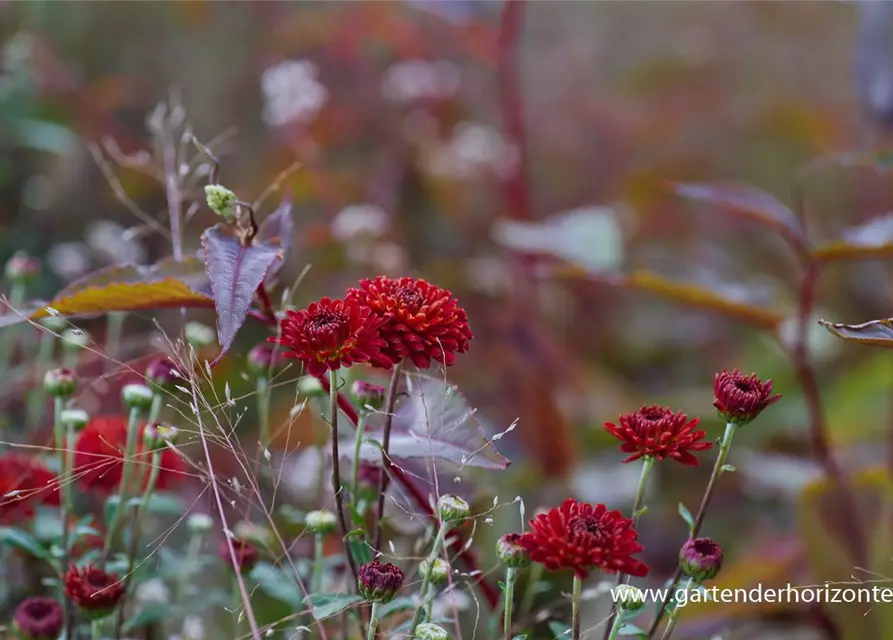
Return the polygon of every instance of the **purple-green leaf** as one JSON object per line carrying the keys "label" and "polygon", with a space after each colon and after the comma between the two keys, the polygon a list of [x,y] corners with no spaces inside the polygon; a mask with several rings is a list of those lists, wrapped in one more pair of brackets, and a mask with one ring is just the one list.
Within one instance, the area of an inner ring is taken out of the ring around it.
{"label": "purple-green leaf", "polygon": [[835,335],[845,340],[889,348],[893,348],[893,318],[888,319],[875,320],[855,325],[836,323],[820,320],[819,324]]}
{"label": "purple-green leaf", "polygon": [[290,198],[286,197],[275,211],[263,220],[258,231],[256,242],[267,246],[278,247],[282,255],[276,259],[268,272],[267,279],[272,278],[281,268],[291,248],[291,242],[294,229],[294,223],[292,213],[292,206]]}
{"label": "purple-green leaf", "polygon": [[216,225],[204,231],[201,240],[204,251],[204,260],[217,314],[217,330],[221,351],[217,360],[229,349],[246,318],[256,291],[273,264],[280,256],[280,249],[264,245],[244,247],[234,238],[224,234],[221,225]]}

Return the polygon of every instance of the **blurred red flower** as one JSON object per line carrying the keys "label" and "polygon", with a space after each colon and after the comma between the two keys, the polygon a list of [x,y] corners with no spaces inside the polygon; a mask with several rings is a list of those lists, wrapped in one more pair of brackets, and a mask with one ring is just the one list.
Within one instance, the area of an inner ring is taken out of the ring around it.
{"label": "blurred red flower", "polygon": [[[240,571],[245,572],[250,571],[252,567],[256,564],[259,554],[257,548],[251,543],[245,540],[233,538],[232,543],[233,548]],[[232,566],[232,560],[227,540],[223,540],[220,544],[218,550],[218,555],[228,566]]]}
{"label": "blurred red flower", "polygon": [[[102,489],[110,491],[116,489],[122,478],[124,450],[126,446],[128,420],[119,416],[102,416],[91,419],[79,435],[75,447],[75,477],[85,487]],[[166,448],[161,455],[161,470],[155,488],[163,490],[172,486],[186,471],[182,458],[173,451]],[[136,462],[142,474],[144,485],[147,481],[150,469],[149,454],[145,450],[143,439],[143,425],[139,425]]]}
{"label": "blurred red flower", "polygon": [[772,395],[772,383],[770,379],[764,383],[754,374],[746,376],[736,369],[731,372],[724,370],[720,373],[715,374],[714,383],[714,406],[718,411],[722,419],[728,423],[743,425],[753,420],[768,406],[776,402],[781,398],[781,394]]}
{"label": "blurred red flower", "polygon": [[65,592],[79,608],[93,618],[104,617],[114,608],[125,593],[124,584],[116,573],[107,573],[91,563],[79,568],[72,564],[62,578]]}
{"label": "blurred red flower", "polygon": [[380,331],[387,343],[386,353],[395,363],[407,358],[421,369],[429,367],[432,359],[447,366],[455,364],[455,354],[467,352],[472,335],[467,319],[466,311],[460,307],[450,291],[442,289],[423,280],[408,277],[394,278],[380,276],[371,280],[367,279],[360,282],[358,288],[350,289],[346,298],[358,300],[372,309],[372,313],[385,321]]}
{"label": "blurred red flower", "polygon": [[394,364],[380,350],[388,345],[379,334],[381,320],[375,318],[370,310],[355,300],[333,300],[323,298],[300,311],[287,311],[286,316],[280,323],[280,336],[268,338],[270,342],[281,344],[286,348],[285,357],[302,360],[309,375],[323,376],[327,370],[335,370],[342,366],[350,366],[356,363],[368,363],[388,370]]}
{"label": "blurred red flower", "polygon": [[60,505],[59,485],[56,475],[33,458],[20,454],[5,454],[0,457],[0,524],[9,524],[17,520],[32,517],[34,513],[34,507],[40,504],[56,506]]}
{"label": "blurred red flower", "polygon": [[644,548],[637,541],[638,535],[633,526],[632,520],[625,518],[620,511],[609,511],[602,503],[594,506],[568,498],[558,509],[552,509],[530,521],[533,531],[522,534],[518,543],[527,550],[532,561],[544,564],[549,570],[571,569],[579,578],[585,578],[591,569],[598,568],[609,573],[619,572],[641,577],[649,573],[647,565],[631,556]]}
{"label": "blurred red flower", "polygon": [[689,452],[712,448],[712,443],[700,441],[706,436],[705,431],[696,429],[699,422],[698,418],[689,419],[682,411],[674,413],[669,407],[644,406],[636,412],[619,416],[618,424],[605,423],[604,428],[622,442],[621,451],[632,454],[622,462],[631,462],[647,456],[660,460],[671,458],[685,465],[698,466],[698,459]]}

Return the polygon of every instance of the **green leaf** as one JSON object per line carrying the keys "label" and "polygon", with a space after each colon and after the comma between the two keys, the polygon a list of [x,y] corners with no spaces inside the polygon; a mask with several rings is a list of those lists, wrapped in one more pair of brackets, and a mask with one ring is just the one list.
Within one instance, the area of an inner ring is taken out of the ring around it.
{"label": "green leaf", "polygon": [[250,577],[258,586],[261,590],[271,597],[284,603],[296,610],[302,609],[302,599],[293,574],[287,573],[282,569],[261,561],[251,570]]}
{"label": "green leaf", "polygon": [[0,544],[5,543],[34,557],[48,561],[52,561],[52,556],[49,550],[41,545],[37,539],[30,534],[20,529],[12,527],[0,527]]}
{"label": "green leaf", "polygon": [[554,636],[555,640],[565,640],[566,638],[570,638],[571,631],[570,628],[566,626],[562,623],[555,621],[549,621],[549,628],[551,632]]}
{"label": "green leaf", "polygon": [[168,605],[155,603],[156,604],[150,604],[140,609],[138,613],[125,622],[122,630],[126,633],[138,628],[147,626],[161,622],[170,617],[171,609]]}
{"label": "green leaf", "polygon": [[[180,498],[173,494],[156,492],[151,495],[146,507],[146,512],[158,515],[183,515],[185,508]],[[142,506],[142,497],[130,498],[126,503],[128,507],[135,507]]]}
{"label": "green leaf", "polygon": [[690,511],[686,508],[684,504],[680,502],[678,505],[678,510],[679,514],[683,519],[688,524],[690,533],[694,531],[694,519]]}
{"label": "green leaf", "polygon": [[388,603],[382,605],[379,610],[379,620],[384,619],[393,614],[414,609],[416,605],[415,600],[411,597],[408,596],[397,598]]}
{"label": "green leaf", "polygon": [[336,615],[349,607],[363,601],[360,596],[344,594],[312,594],[304,599],[303,603],[313,609],[314,615],[319,621]]}
{"label": "green leaf", "polygon": [[623,624],[618,631],[617,636],[632,636],[643,639],[647,640],[648,636],[647,632],[638,627],[634,625],[628,624]]}
{"label": "green leaf", "polygon": [[372,561],[373,557],[372,549],[365,539],[365,532],[362,528],[348,533],[346,540],[347,540],[348,552],[351,553],[359,565]]}

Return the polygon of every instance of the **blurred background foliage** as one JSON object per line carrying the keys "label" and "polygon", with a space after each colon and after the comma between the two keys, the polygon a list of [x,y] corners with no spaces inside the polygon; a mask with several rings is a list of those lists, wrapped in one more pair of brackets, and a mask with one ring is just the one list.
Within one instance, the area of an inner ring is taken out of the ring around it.
{"label": "blurred background foliage", "polygon": [[[170,253],[169,241],[145,230],[120,201],[90,151],[91,144],[133,155],[150,145],[144,120],[160,100],[174,93],[203,141],[226,132],[220,180],[250,201],[276,180],[294,201],[297,227],[284,281],[291,284],[310,265],[294,296],[299,305],[377,273],[420,275],[453,290],[468,308],[475,336],[472,350],[450,373],[496,433],[518,418],[518,427],[497,444],[515,463],[503,474],[489,473],[475,495],[485,505],[496,495],[523,495],[529,511],[571,494],[628,509],[638,471],[618,464],[621,457],[600,424],[645,403],[664,403],[698,416],[717,438],[721,427],[711,408],[712,373],[737,366],[771,378],[786,399],[742,432],[731,457],[739,472],[724,480],[706,531],[729,547],[729,567],[722,580],[732,586],[848,578],[855,563],[815,535],[834,514],[820,504],[822,470],[812,457],[804,397],[782,345],[795,339],[799,268],[794,255],[772,229],[673,194],[670,183],[736,179],[762,188],[805,217],[812,242],[887,244],[893,193],[887,165],[893,107],[893,13],[887,3],[690,3],[533,2],[522,6],[514,35],[501,3],[429,1],[360,3],[208,2],[144,3],[0,3],[3,72],[0,81],[0,258],[22,248],[46,260],[38,293],[44,298],[93,268],[116,262],[149,263]],[[812,322],[821,318],[850,322],[890,316],[890,266],[881,250],[872,258],[830,262],[822,270],[808,332],[809,359],[816,368],[830,441],[870,512],[889,498],[888,474],[865,470],[887,463],[892,420],[893,362],[887,352],[840,341]],[[648,560],[658,575],[671,570],[686,529],[675,503],[695,505],[708,472],[664,464],[641,527]],[[852,639],[865,637],[861,613],[767,605],[690,608],[684,617],[694,637],[723,629],[732,615],[743,621],[741,637],[770,637],[749,624],[842,627]],[[140,171],[118,166],[106,155],[122,189],[141,209],[164,221],[164,190]],[[264,331],[249,323],[225,371],[239,369],[236,360]],[[201,206],[188,222],[189,248],[214,215]],[[503,508],[487,537],[517,526],[517,512]],[[869,162],[831,162],[804,173],[809,161],[843,153]],[[893,576],[885,546],[869,570]],[[816,564],[830,553],[840,561],[833,570]]]}

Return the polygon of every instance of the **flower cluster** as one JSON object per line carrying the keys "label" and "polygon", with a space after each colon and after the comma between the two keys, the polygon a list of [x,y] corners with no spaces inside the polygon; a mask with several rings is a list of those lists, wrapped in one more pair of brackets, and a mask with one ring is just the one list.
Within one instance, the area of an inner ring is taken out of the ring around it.
{"label": "flower cluster", "polygon": [[[122,480],[124,452],[127,439],[127,419],[117,416],[93,417],[81,432],[75,446],[75,476],[82,485],[89,489],[115,490]],[[186,471],[184,462],[176,452],[168,448],[161,453],[160,471],[155,488],[164,490],[171,487]],[[150,469],[149,461],[145,443],[141,442],[137,456],[137,463],[142,470],[145,483]]]}
{"label": "flower cluster", "polygon": [[58,506],[60,501],[57,479],[55,475],[36,460],[24,455],[14,454],[0,455],[0,524],[11,524],[19,520],[33,516],[35,506],[42,505]]}
{"label": "flower cluster", "polygon": [[465,353],[472,336],[466,313],[449,291],[442,289],[423,280],[411,278],[390,278],[381,276],[371,280],[362,280],[356,288],[350,289],[343,300],[323,299],[300,311],[288,311],[280,326],[280,335],[269,340],[285,347],[285,357],[301,360],[310,375],[322,376],[327,371],[358,363],[366,363],[387,370],[406,359],[420,368],[428,368],[433,360],[447,366],[454,365],[457,353]]}

